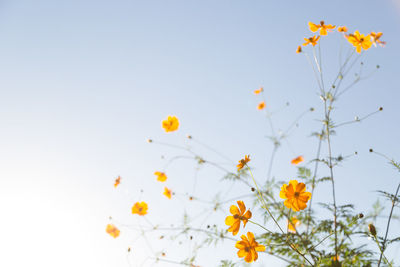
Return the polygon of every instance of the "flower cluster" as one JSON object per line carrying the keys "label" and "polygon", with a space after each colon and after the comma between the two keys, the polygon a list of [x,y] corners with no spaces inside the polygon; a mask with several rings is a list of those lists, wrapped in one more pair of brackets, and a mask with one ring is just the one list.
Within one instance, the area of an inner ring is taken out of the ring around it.
{"label": "flower cluster", "polygon": [[[245,261],[249,263],[258,260],[258,253],[266,250],[266,246],[262,245],[255,241],[254,233],[250,232],[247,232],[247,238],[245,234],[241,236],[242,241],[237,241],[235,247],[239,249],[237,253],[238,257],[243,257]],[[250,209],[246,211],[246,207],[243,201],[237,201],[238,206],[232,205],[230,209],[231,216],[227,216],[225,220],[226,225],[230,226],[227,230],[228,232],[232,232],[233,235],[235,235],[239,232],[241,222],[243,222],[243,227],[245,227],[247,223],[252,216]]]}
{"label": "flower cluster", "polygon": [[[377,32],[379,33],[372,32],[369,34],[361,34],[356,30],[354,33],[346,34],[348,31],[348,27],[344,26],[337,27],[337,31],[343,33],[345,38],[347,39],[349,43],[353,45],[356,49],[356,53],[361,53],[362,49],[367,50],[371,47],[372,43],[376,48],[376,44],[383,46],[387,43],[380,40],[381,35],[382,37],[382,32]],[[305,36],[303,46],[309,45],[316,46],[322,35],[323,36],[327,36],[328,32],[332,32],[336,27],[335,25],[327,24],[326,25],[324,21],[320,21],[319,25],[312,22],[307,23],[311,32],[318,32],[319,30],[319,35],[315,35],[307,38]],[[301,45],[297,47],[296,53],[301,53],[302,51]]]}

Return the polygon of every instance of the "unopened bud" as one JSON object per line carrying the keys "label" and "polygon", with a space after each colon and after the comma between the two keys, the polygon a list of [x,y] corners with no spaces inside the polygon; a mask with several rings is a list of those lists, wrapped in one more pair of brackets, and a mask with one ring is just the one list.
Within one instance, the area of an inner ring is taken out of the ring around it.
{"label": "unopened bud", "polygon": [[369,231],[371,234],[371,235],[375,237],[377,233],[376,230],[375,226],[371,223],[371,224],[368,225]]}
{"label": "unopened bud", "polygon": [[360,219],[364,217],[364,214],[362,213],[361,212],[358,216]]}

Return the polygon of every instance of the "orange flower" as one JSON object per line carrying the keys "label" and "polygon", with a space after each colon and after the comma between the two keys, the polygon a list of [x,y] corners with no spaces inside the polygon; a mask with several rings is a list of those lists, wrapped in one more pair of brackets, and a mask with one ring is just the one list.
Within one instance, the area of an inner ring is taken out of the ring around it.
{"label": "orange flower", "polygon": [[247,232],[247,238],[246,235],[242,235],[241,238],[242,240],[236,242],[235,247],[239,249],[237,253],[238,257],[242,258],[243,256],[245,261],[249,263],[257,260],[258,258],[258,253],[256,252],[262,252],[266,250],[266,248],[264,245],[260,245],[259,243],[255,241],[253,232]]}
{"label": "orange flower", "polygon": [[259,103],[257,107],[258,110],[261,110],[265,108],[265,106],[266,106],[264,101],[263,101]]}
{"label": "orange flower", "polygon": [[296,231],[296,227],[300,225],[300,222],[295,216],[291,218],[290,221],[288,219],[288,231],[295,233]]}
{"label": "orange flower", "polygon": [[164,195],[169,199],[171,199],[172,193],[172,191],[166,187],[164,189],[163,195]]}
{"label": "orange flower", "polygon": [[341,26],[337,28],[338,32],[347,32],[348,30],[346,26]]}
{"label": "orange flower", "polygon": [[122,177],[118,176],[115,181],[114,186],[115,188],[120,184],[121,178]]}
{"label": "orange flower", "polygon": [[258,95],[259,94],[262,92],[263,92],[263,87],[260,87],[260,88],[254,91],[254,94]]}
{"label": "orange flower", "polygon": [[178,117],[172,116],[168,116],[168,118],[166,120],[162,121],[162,126],[166,132],[170,132],[175,131],[177,130],[179,126],[179,122],[177,118]]}
{"label": "orange flower", "polygon": [[295,158],[291,161],[291,164],[296,165],[304,161],[304,160],[303,156],[299,156]]}
{"label": "orange flower", "polygon": [[318,25],[311,22],[307,23],[309,24],[309,28],[312,32],[316,32],[316,31],[320,30],[320,35],[327,35],[327,32],[332,30],[337,26],[330,25],[332,24],[325,24],[324,21],[320,21],[320,24]]}
{"label": "orange flower", "polygon": [[240,160],[238,166],[237,164],[238,171],[242,169],[250,160],[249,155],[245,155],[245,158]]}
{"label": "orange flower", "polygon": [[155,173],[153,174],[157,176],[157,180],[161,182],[165,182],[167,179],[167,177],[165,173],[163,172],[155,171],[157,172],[153,172]]}
{"label": "orange flower", "polygon": [[332,260],[335,262],[339,262],[340,258],[339,255],[336,255],[332,257]]}
{"label": "orange flower", "polygon": [[313,44],[311,45],[315,46],[320,38],[320,36],[316,37],[317,36],[311,36],[313,37],[305,38],[304,37],[305,43],[303,43],[303,46],[307,46],[309,44]]}
{"label": "orange flower", "polygon": [[243,201],[237,201],[238,207],[234,206],[233,204],[230,208],[230,213],[234,215],[232,216],[227,216],[225,220],[225,224],[229,226],[230,226],[227,231],[233,233],[231,234],[236,235],[238,233],[240,226],[240,222],[243,221],[243,226],[244,228],[246,224],[250,218],[251,218],[252,214],[250,210],[246,211],[246,207]]}
{"label": "orange flower", "polygon": [[141,216],[143,216],[147,214],[148,206],[146,202],[137,202],[133,205],[132,210],[132,214],[137,214]]}
{"label": "orange flower", "polygon": [[112,237],[117,238],[119,236],[120,232],[120,230],[118,228],[111,224],[108,224],[106,230],[106,232],[112,236]]}
{"label": "orange flower", "polygon": [[298,46],[297,50],[296,48],[296,53],[301,53],[302,51],[302,50],[301,46]]}
{"label": "orange flower", "polygon": [[360,53],[362,48],[363,49],[366,50],[370,48],[372,44],[371,40],[371,36],[369,35],[360,34],[358,31],[355,31],[354,34],[350,34],[347,36],[347,40],[356,48],[357,53]]}
{"label": "orange flower", "polygon": [[290,182],[289,180],[289,185],[285,184],[281,187],[280,196],[283,199],[287,199],[284,201],[284,205],[288,208],[292,208],[291,209],[296,212],[300,210],[304,210],[307,206],[307,204],[306,204],[311,197],[311,193],[310,192],[306,192],[306,187],[304,183],[300,183],[299,184],[297,180],[291,180]]}
{"label": "orange flower", "polygon": [[381,37],[383,33],[382,32],[374,33],[376,32],[371,32],[370,34],[372,38],[372,42],[376,48],[376,43],[377,43],[381,46],[383,47],[386,43],[386,42],[380,40],[380,36]]}

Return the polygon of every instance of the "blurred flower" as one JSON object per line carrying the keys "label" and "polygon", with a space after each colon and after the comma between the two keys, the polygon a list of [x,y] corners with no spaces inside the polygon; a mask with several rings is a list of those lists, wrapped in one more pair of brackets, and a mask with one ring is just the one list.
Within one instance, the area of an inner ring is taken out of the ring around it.
{"label": "blurred flower", "polygon": [[306,186],[304,183],[300,183],[299,184],[297,180],[291,180],[288,185],[286,184],[285,184],[281,187],[280,196],[283,199],[287,199],[284,201],[284,205],[288,208],[291,209],[296,212],[300,210],[304,210],[307,206],[307,201],[311,198],[311,194],[312,193],[304,191],[306,190]]}
{"label": "blurred flower", "polygon": [[167,177],[165,173],[163,172],[155,171],[157,172],[153,172],[155,173],[153,174],[157,176],[157,180],[161,182],[165,182],[167,179]]}
{"label": "blurred flower", "polygon": [[354,34],[350,34],[347,36],[347,40],[356,48],[357,53],[360,53],[362,48],[363,49],[366,50],[370,48],[372,44],[371,40],[371,36],[369,35],[360,34],[358,31],[355,31]]}
{"label": "blurred flower", "polygon": [[238,257],[242,258],[243,256],[245,261],[249,263],[257,260],[258,258],[258,253],[256,252],[262,252],[266,250],[265,246],[264,245],[260,245],[259,243],[255,241],[253,232],[247,232],[247,238],[245,234],[241,236],[242,241],[237,241],[235,247],[239,249],[237,253]]}
{"label": "blurred flower", "polygon": [[242,169],[250,160],[249,155],[245,155],[245,158],[240,160],[238,166],[237,164],[238,171]]}
{"label": "blurred flower", "polygon": [[337,28],[338,32],[347,32],[348,30],[346,26],[341,26]]}
{"label": "blurred flower", "polygon": [[238,207],[234,206],[233,204],[230,208],[230,213],[234,215],[232,216],[227,216],[225,220],[225,224],[229,226],[230,226],[227,231],[233,233],[231,234],[236,235],[238,233],[240,226],[240,222],[243,221],[243,226],[244,228],[246,224],[250,218],[251,218],[252,214],[250,210],[246,211],[246,207],[243,201],[237,201]]}
{"label": "blurred flower", "polygon": [[260,88],[254,91],[254,94],[258,95],[259,94],[262,92],[263,92],[263,87],[260,87]]}
{"label": "blurred flower", "polygon": [[303,46],[307,46],[309,44],[313,44],[311,45],[315,46],[320,38],[320,36],[316,37],[318,36],[311,36],[313,37],[305,38],[304,37],[305,43],[303,43]]}
{"label": "blurred flower", "polygon": [[132,214],[137,214],[141,216],[143,216],[147,214],[148,206],[146,202],[137,202],[133,205],[132,210]]}
{"label": "blurred flower", "polygon": [[302,50],[301,46],[298,46],[297,50],[296,48],[296,53],[301,53],[302,51]]}
{"label": "blurred flower", "polygon": [[383,33],[382,32],[374,33],[376,32],[371,32],[370,34],[372,38],[372,42],[376,48],[376,43],[377,43],[381,46],[383,47],[386,43],[386,42],[380,40],[380,36],[381,37]]}
{"label": "blurred flower", "polygon": [[258,110],[261,110],[265,108],[265,106],[266,106],[264,101],[263,101],[259,103],[257,107]]}
{"label": "blurred flower", "polygon": [[169,199],[171,199],[172,193],[172,191],[166,187],[164,189],[163,195],[164,195]]}
{"label": "blurred flower", "polygon": [[115,181],[114,186],[115,188],[120,184],[121,178],[122,177],[118,176]]}
{"label": "blurred flower", "polygon": [[296,231],[296,227],[300,225],[300,222],[295,216],[291,218],[290,221],[288,219],[288,231],[295,233]]}
{"label": "blurred flower", "polygon": [[291,161],[291,164],[296,165],[304,161],[304,160],[303,156],[299,156],[295,158]]}
{"label": "blurred flower", "polygon": [[162,126],[166,132],[170,132],[175,131],[177,130],[179,126],[179,122],[177,118],[178,117],[172,116],[168,116],[168,118],[166,120],[162,121]]}
{"label": "blurred flower", "polygon": [[112,236],[112,237],[117,238],[119,235],[120,234],[120,230],[112,224],[108,224],[106,228],[106,232]]}
{"label": "blurred flower", "polygon": [[325,24],[324,21],[320,21],[320,24],[318,25],[311,22],[308,23],[310,31],[315,32],[319,30],[320,30],[320,35],[327,35],[327,32],[332,30],[337,26],[334,26],[330,24]]}

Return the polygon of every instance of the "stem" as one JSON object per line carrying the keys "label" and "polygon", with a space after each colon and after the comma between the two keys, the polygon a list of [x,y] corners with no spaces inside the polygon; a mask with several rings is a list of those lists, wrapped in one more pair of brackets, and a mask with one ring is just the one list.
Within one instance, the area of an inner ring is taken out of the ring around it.
{"label": "stem", "polygon": [[378,263],[378,267],[380,267],[381,262],[384,255],[384,251],[386,248],[386,243],[389,230],[391,220],[394,208],[396,203],[396,199],[400,189],[400,183],[397,188],[396,192],[392,201],[392,205],[390,213],[387,224],[385,236],[383,241],[382,246],[380,257]]}

